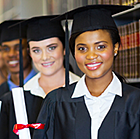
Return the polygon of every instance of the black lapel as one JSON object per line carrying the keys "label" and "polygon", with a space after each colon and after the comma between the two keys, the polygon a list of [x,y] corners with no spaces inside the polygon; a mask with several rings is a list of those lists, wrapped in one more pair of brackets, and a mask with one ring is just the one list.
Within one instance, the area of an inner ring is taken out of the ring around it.
{"label": "black lapel", "polygon": [[76,134],[75,132],[76,136],[76,139],[83,139],[81,138],[86,139],[91,139],[91,119],[89,113],[85,104],[84,97],[82,97],[81,100],[82,100],[81,102],[77,102],[76,105],[77,112],[76,113],[76,121],[75,125],[76,129]]}
{"label": "black lapel", "polygon": [[122,84],[122,93],[123,97],[117,96],[115,96],[115,98],[111,107],[105,118],[102,123],[99,129],[98,134],[98,139],[113,139],[114,137],[115,132],[116,118],[116,113],[119,111],[124,111],[125,107],[125,103],[127,99],[127,95],[128,96],[130,91],[126,89],[128,88],[124,85],[126,84]]}

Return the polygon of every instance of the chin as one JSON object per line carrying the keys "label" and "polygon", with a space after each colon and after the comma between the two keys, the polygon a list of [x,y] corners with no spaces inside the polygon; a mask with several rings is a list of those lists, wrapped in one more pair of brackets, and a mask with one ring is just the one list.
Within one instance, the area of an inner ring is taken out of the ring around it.
{"label": "chin", "polygon": [[92,71],[92,73],[86,72],[85,74],[90,78],[94,79],[98,79],[104,76],[104,74],[102,73],[97,72],[99,73],[95,72],[97,71]]}
{"label": "chin", "polygon": [[12,71],[9,73],[14,74],[19,74],[20,71]]}

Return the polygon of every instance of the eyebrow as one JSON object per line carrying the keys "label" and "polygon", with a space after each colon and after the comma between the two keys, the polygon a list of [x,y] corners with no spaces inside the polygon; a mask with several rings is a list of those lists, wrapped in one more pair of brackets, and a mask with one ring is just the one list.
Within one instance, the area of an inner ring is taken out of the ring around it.
{"label": "eyebrow", "polygon": [[[103,42],[105,43],[109,43],[106,41],[100,41],[93,43],[95,44],[99,44]],[[85,46],[87,44],[81,43],[80,43],[75,46],[77,46],[81,45]]]}
{"label": "eyebrow", "polygon": [[53,45],[57,45],[57,43],[53,43],[46,46],[49,47]]}
{"label": "eyebrow", "polygon": [[[53,43],[46,46],[47,47],[51,47],[53,45],[57,45],[57,43]],[[30,49],[36,49],[41,47],[35,46]]]}
{"label": "eyebrow", "polygon": [[[12,47],[10,46],[6,44],[5,44],[1,46],[4,47]],[[13,45],[15,48],[15,46],[19,46],[19,43]]]}
{"label": "eyebrow", "polygon": [[75,46],[83,45],[87,45],[83,43],[80,43]]}
{"label": "eyebrow", "polygon": [[40,47],[34,46],[36,47],[32,47],[31,49],[35,49]]}
{"label": "eyebrow", "polygon": [[9,46],[5,44],[3,45],[1,46],[3,47],[9,47]]}
{"label": "eyebrow", "polygon": [[100,42],[95,42],[95,44],[98,44],[104,42],[105,43],[109,43],[106,41],[98,41]]}

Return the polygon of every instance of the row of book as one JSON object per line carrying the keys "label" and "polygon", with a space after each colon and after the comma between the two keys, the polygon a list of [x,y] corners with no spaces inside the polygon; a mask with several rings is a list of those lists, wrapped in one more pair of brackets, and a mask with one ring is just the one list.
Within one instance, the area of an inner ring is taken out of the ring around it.
{"label": "row of book", "polygon": [[138,4],[136,3],[140,3],[140,0],[88,0],[93,2],[92,3],[96,4],[94,3],[98,4],[96,3],[101,4],[106,4],[119,5],[131,5],[132,6]]}
{"label": "row of book", "polygon": [[140,78],[140,18],[139,21],[135,21],[131,23],[121,26],[118,27],[119,33],[121,37],[121,45],[119,49],[119,53],[116,58],[113,65],[114,71],[118,72],[121,75],[127,78],[134,78],[132,79]]}

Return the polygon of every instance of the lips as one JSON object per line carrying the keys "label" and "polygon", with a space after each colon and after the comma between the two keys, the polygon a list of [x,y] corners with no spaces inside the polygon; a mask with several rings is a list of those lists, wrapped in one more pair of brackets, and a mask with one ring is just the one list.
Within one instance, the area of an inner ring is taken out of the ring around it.
{"label": "lips", "polygon": [[102,62],[93,62],[95,63],[90,63],[86,64],[87,69],[92,70],[96,70],[97,69],[101,66]]}
{"label": "lips", "polygon": [[49,67],[53,65],[55,63],[53,62],[49,62],[45,63],[42,63],[42,66],[45,67]]}
{"label": "lips", "polygon": [[19,61],[17,60],[11,60],[13,61],[9,61],[8,63],[10,67],[16,67],[19,63]]}
{"label": "lips", "polygon": [[14,61],[9,61],[9,63],[10,65],[17,64],[20,62],[16,60]]}

